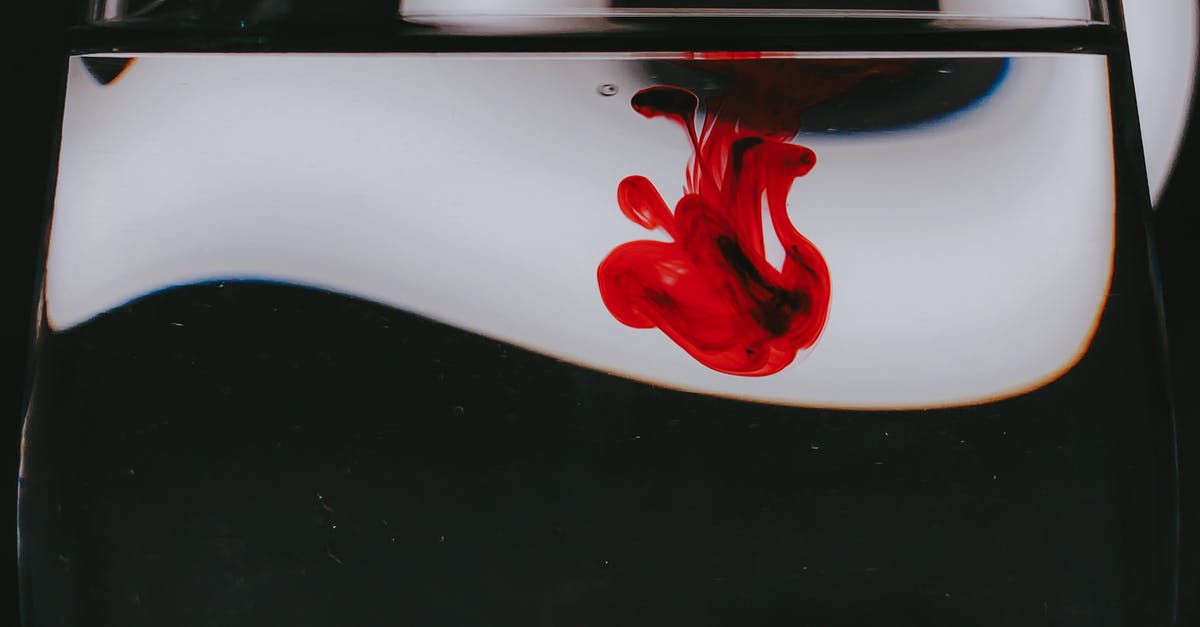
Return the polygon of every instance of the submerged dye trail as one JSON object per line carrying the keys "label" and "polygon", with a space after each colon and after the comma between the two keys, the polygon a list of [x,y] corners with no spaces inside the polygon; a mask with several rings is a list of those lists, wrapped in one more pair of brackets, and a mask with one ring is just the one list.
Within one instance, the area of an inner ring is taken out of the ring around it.
{"label": "submerged dye trail", "polygon": [[[902,67],[861,61],[747,60],[722,60],[734,77],[733,87],[722,95],[706,99],[702,126],[698,132],[695,122],[701,103],[693,91],[673,86],[646,87],[631,98],[632,109],[647,118],[667,118],[684,128],[694,152],[687,168],[684,194],[672,212],[652,182],[637,174],[623,179],[616,190],[619,207],[628,219],[650,230],[662,229],[673,241],[638,240],[616,247],[598,267],[599,290],[606,307],[618,321],[633,328],[658,328],[703,365],[724,373],[747,376],[764,376],[778,372],[793,362],[799,352],[813,346],[823,330],[829,310],[831,281],[828,266],[818,248],[798,231],[788,216],[787,199],[794,182],[817,164],[813,150],[789,141],[798,130],[802,110],[842,93],[870,75],[897,71]],[[765,258],[763,205],[773,235],[786,253],[778,269]]]}

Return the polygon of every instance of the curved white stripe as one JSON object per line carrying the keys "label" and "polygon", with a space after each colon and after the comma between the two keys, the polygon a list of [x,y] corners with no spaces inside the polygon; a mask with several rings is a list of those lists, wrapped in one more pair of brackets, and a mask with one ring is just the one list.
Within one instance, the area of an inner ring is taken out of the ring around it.
{"label": "curved white stripe", "polygon": [[[145,56],[113,86],[100,87],[72,60],[46,283],[47,315],[56,329],[68,328],[134,297],[174,284],[220,277],[267,277],[321,286],[373,299],[581,364],[671,386],[773,402],[840,407],[913,407],[973,402],[1026,389],[1069,367],[1086,344],[1107,291],[1112,249],[1113,186],[1107,76],[1104,57],[1039,55],[1015,59],[1004,83],[982,104],[942,122],[894,133],[800,138],[818,154],[817,168],[796,183],[791,200],[792,222],[821,248],[830,266],[834,290],[828,327],[807,358],[776,375],[758,379],[722,375],[700,365],[656,330],[635,330],[615,322],[598,298],[595,269],[613,246],[654,235],[623,218],[614,200],[617,182],[632,173],[648,176],[672,203],[677,199],[690,149],[678,127],[660,120],[645,120],[629,109],[628,98],[640,85],[627,60],[378,55],[170,56]],[[601,97],[595,88],[608,82],[620,86],[618,97]]]}
{"label": "curved white stripe", "polygon": [[1149,181],[1153,200],[1157,202],[1169,178],[1187,124],[1197,69],[1199,16],[1200,8],[1194,0],[1130,0],[1125,3],[1125,14]]}

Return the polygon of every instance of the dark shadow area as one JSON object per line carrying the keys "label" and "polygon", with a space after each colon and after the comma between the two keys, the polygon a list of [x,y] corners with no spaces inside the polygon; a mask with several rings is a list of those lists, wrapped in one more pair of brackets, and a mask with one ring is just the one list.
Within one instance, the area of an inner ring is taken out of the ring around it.
{"label": "dark shadow area", "polygon": [[152,294],[44,341],[40,353],[22,501],[31,589],[29,608],[36,624],[122,626],[398,624],[547,625],[857,625],[886,623],[898,614],[936,626],[1117,625],[1150,622],[1164,611],[1168,470],[1162,463],[1164,405],[1152,402],[1154,381],[1113,366],[1152,358],[1132,337],[1140,297],[1115,300],[1087,356],[1061,379],[1026,395],[980,406],[913,412],[807,410],[676,392],[582,368],[373,303],[301,287],[251,281],[178,287]]}
{"label": "dark shadow area", "polygon": [[1200,192],[1196,176],[1200,169],[1200,125],[1197,121],[1197,101],[1193,100],[1191,123],[1180,151],[1177,163],[1158,205],[1156,217],[1156,231],[1165,305],[1171,366],[1176,404],[1177,437],[1180,452],[1181,538],[1181,625],[1200,625],[1200,331],[1200,299],[1197,295],[1200,278]]}

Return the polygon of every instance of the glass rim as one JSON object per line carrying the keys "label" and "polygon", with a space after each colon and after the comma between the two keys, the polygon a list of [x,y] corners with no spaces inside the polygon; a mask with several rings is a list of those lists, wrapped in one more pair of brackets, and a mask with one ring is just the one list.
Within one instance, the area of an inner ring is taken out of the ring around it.
{"label": "glass rim", "polygon": [[[746,2],[727,0],[679,0],[675,2],[656,2],[652,0],[373,0],[361,0],[349,3],[333,2],[322,8],[321,20],[381,21],[391,18],[432,26],[484,24],[501,21],[513,24],[571,20],[729,18],[765,19],[890,20],[930,20],[965,22],[1014,21],[1046,25],[1109,25],[1120,12],[1119,0],[861,0],[856,8],[845,0],[762,0]],[[169,0],[88,0],[84,23],[94,26],[197,20],[212,18],[244,18],[243,24],[249,21],[286,22],[297,17],[294,11],[263,17],[249,3],[239,11],[198,9],[189,6],[187,11]]]}

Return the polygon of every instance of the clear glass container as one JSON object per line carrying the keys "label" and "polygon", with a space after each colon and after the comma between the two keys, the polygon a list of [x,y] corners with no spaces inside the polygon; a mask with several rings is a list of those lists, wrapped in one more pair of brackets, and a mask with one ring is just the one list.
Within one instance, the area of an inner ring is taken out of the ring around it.
{"label": "clear glass container", "polygon": [[1144,167],[1119,6],[1088,1],[570,2],[158,2],[91,2],[70,30],[55,194],[51,205],[19,490],[20,582],[24,625],[866,625],[1170,625],[1175,607],[1176,498],[1173,433]]}

